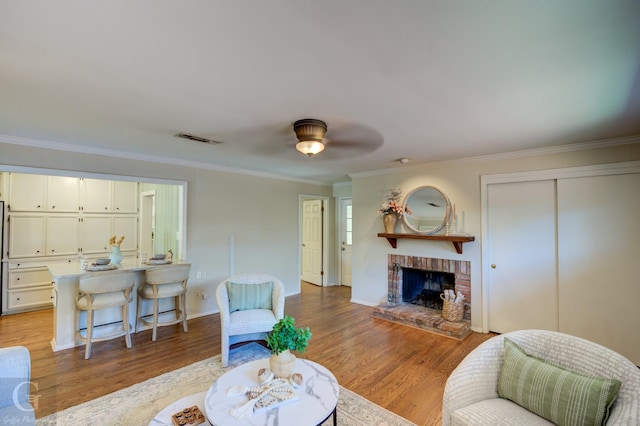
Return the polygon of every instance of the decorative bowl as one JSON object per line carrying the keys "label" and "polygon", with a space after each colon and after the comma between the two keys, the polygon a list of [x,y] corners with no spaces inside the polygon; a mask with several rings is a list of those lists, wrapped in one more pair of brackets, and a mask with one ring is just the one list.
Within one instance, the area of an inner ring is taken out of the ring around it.
{"label": "decorative bowl", "polygon": [[110,263],[110,259],[108,258],[98,258],[100,259],[96,259],[95,262],[96,265],[107,265]]}
{"label": "decorative bowl", "polygon": [[152,258],[151,260],[164,260],[166,258],[166,254],[155,254]]}

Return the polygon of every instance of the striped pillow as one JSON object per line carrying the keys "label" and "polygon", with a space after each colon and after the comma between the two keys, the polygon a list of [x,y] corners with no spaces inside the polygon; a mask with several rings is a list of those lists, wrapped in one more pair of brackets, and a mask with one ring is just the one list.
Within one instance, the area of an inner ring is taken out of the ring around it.
{"label": "striped pillow", "polygon": [[264,309],[272,309],[272,302],[273,282],[264,282],[266,283],[250,284],[226,282],[229,300],[229,311],[233,312],[241,310]]}
{"label": "striped pillow", "polygon": [[542,360],[526,354],[517,344],[505,337],[504,339],[505,351],[504,365],[499,378],[497,391],[499,396],[510,400],[538,415],[558,425],[604,425],[609,415],[609,411],[620,390],[621,382],[615,379],[591,377],[576,373],[548,364]]}

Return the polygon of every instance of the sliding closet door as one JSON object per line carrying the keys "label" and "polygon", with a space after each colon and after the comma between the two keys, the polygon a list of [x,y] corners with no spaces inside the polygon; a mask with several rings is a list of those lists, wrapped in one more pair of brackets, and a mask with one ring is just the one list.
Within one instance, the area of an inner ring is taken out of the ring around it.
{"label": "sliding closet door", "polygon": [[640,173],[615,175],[583,177],[558,180],[558,208],[559,290],[559,331],[591,340],[613,349],[640,366]]}
{"label": "sliding closet door", "polygon": [[556,259],[556,199],[555,180],[540,180],[536,181],[489,184],[487,189],[488,247],[489,276],[488,305],[488,330],[501,333],[521,329],[532,328],[554,330],[558,330],[558,313]]}

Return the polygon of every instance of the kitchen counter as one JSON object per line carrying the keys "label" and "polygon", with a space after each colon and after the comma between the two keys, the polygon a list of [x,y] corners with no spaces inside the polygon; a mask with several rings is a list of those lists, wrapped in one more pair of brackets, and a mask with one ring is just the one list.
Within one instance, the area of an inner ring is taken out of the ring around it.
{"label": "kitchen counter", "polygon": [[[53,279],[53,336],[51,342],[53,352],[78,346],[75,334],[77,328],[86,328],[86,312],[76,311],[75,301],[78,290],[79,276],[91,273],[101,273],[82,270],[79,261],[52,262],[46,265]],[[136,271],[135,285],[132,294],[132,300],[129,305],[129,320],[131,332],[135,332],[137,295],[137,289],[145,283],[145,270],[152,268],[169,268],[176,264],[189,265],[185,262],[176,262],[164,265],[153,265],[145,264],[133,259],[123,259],[121,266],[116,270],[123,271]],[[108,334],[115,328],[121,328],[120,307],[95,311],[94,335]],[[160,313],[173,308],[173,298],[160,300]],[[142,307],[142,315],[149,315],[151,311],[151,301],[144,300]]]}

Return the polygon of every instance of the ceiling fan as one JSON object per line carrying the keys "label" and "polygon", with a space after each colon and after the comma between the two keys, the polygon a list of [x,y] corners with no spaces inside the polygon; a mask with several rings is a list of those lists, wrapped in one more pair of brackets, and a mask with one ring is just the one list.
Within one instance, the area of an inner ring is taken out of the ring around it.
{"label": "ceiling fan", "polygon": [[306,118],[294,122],[292,126],[297,139],[296,149],[310,158],[324,151],[321,157],[329,159],[340,159],[350,155],[357,155],[371,152],[383,145],[383,137],[379,132],[364,125],[350,124],[338,124],[330,129],[326,122],[318,119]]}

